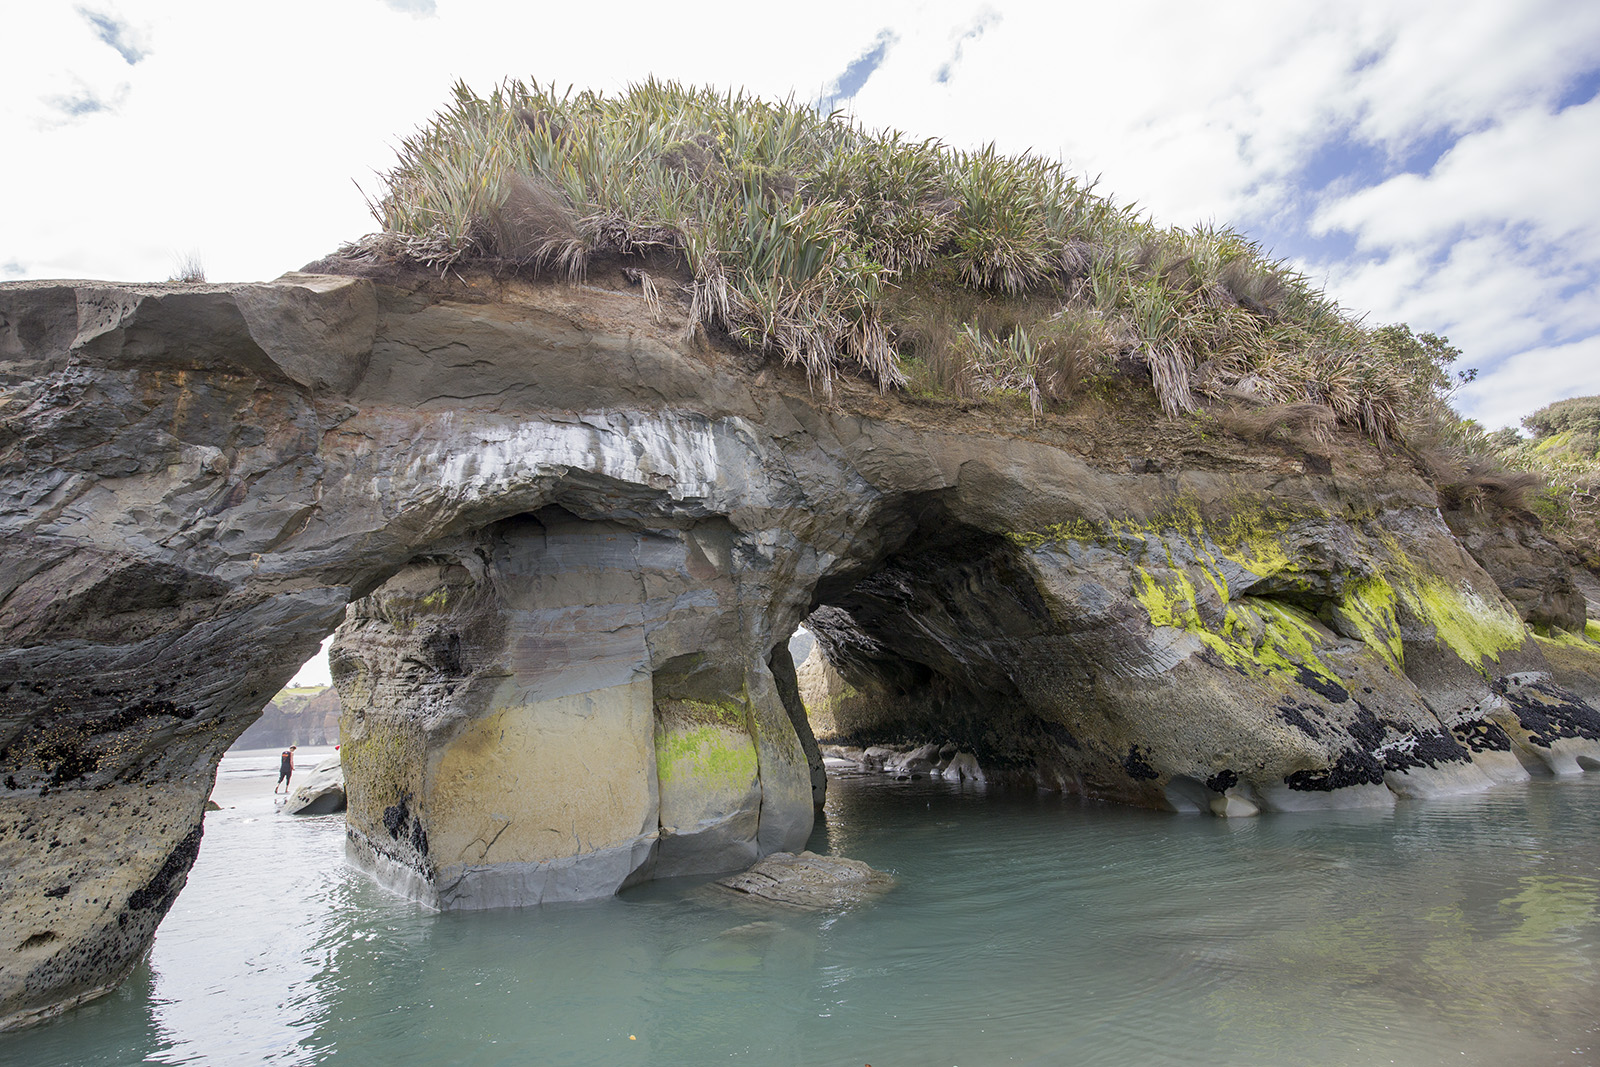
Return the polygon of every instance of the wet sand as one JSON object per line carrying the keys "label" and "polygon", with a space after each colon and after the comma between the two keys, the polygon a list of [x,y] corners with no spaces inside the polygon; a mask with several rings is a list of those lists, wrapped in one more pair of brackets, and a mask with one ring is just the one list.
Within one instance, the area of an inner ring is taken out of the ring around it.
{"label": "wet sand", "polygon": [[[275,793],[281,749],[229,750],[218,772],[210,799],[224,808],[272,810],[288,798],[284,793]],[[317,766],[337,754],[334,746],[304,746],[295,751],[295,769],[291,781],[291,791],[306,780]]]}

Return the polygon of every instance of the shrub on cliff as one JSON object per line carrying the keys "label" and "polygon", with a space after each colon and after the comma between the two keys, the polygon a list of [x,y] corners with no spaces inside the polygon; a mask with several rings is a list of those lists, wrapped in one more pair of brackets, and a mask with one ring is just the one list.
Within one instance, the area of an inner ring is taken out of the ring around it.
{"label": "shrub on cliff", "polygon": [[[1000,154],[991,146],[972,152],[876,132],[792,101],[778,103],[651,80],[614,97],[508,81],[482,97],[458,83],[452,104],[404,142],[374,212],[385,232],[376,240],[414,261],[443,268],[470,257],[581,276],[592,256],[672,257],[685,272],[690,333],[710,328],[801,365],[826,394],[840,372],[860,369],[884,389],[906,385],[908,359],[939,388],[1025,393],[1036,412],[1118,357],[1144,365],[1163,408],[1172,415],[1196,410],[1196,395],[1278,404],[1320,403],[1342,422],[1381,437],[1392,434],[1420,399],[1438,394],[1437,367],[1416,366],[1379,331],[1368,330],[1304,277],[1231,229],[1158,227],[1047,159]],[[919,295],[979,313],[944,322]]]}
{"label": "shrub on cliff", "polygon": [[1493,439],[1499,456],[1508,466],[1537,473],[1548,484],[1533,505],[1551,530],[1561,535],[1591,567],[1600,568],[1600,395],[1556,401],[1521,420],[1534,435],[1528,439],[1503,432]]}
{"label": "shrub on cliff", "polygon": [[1587,446],[1589,440],[1600,434],[1600,395],[1567,399],[1552,403],[1524,418],[1521,423],[1535,434],[1536,439],[1546,439],[1562,433],[1587,436],[1582,443],[1584,447],[1567,449],[1576,453],[1587,453],[1586,459],[1593,460],[1596,448]]}

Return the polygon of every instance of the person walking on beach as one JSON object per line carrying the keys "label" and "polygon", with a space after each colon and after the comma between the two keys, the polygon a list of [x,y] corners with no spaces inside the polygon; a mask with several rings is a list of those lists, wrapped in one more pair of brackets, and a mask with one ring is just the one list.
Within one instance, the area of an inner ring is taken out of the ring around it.
{"label": "person walking on beach", "polygon": [[[284,793],[289,793],[289,784],[293,770],[293,754],[298,746],[292,745],[282,753],[280,760],[280,774],[278,784]],[[275,794],[279,792],[279,788],[275,787]]]}

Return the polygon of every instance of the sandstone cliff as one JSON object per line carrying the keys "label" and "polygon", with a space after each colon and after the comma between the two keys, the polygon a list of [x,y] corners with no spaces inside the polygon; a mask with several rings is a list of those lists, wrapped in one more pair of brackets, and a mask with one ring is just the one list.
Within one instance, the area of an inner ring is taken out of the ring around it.
{"label": "sandstone cliff", "polygon": [[261,716],[242,733],[235,743],[235,748],[278,748],[293,745],[335,745],[339,743],[339,726],[340,708],[337,690],[330,685],[283,689],[262,710]]}
{"label": "sandstone cliff", "polygon": [[[85,282],[0,285],[0,515],[8,565],[0,573],[0,908],[5,913],[0,1020],[21,1024],[111,989],[143,952],[200,848],[201,808],[221,754],[335,626],[352,856],[394,887],[441,908],[591,896],[652,875],[731,869],[758,855],[803,847],[823,781],[787,641],[805,620],[839,675],[829,728],[858,741],[919,736],[957,741],[1003,779],[1169,809],[1238,812],[1368,804],[1600,766],[1600,648],[1586,640],[1570,574],[1533,528],[1453,533],[1429,484],[1363,438],[1325,447],[1242,442],[1208,421],[1102,409],[1044,422],[907,403],[841,381],[834,404],[818,403],[802,378],[744,354],[684,342],[683,309],[668,299],[659,317],[622,277],[596,268],[585,286],[293,274],[259,286],[119,286]],[[1550,626],[1535,638],[1517,610]]]}

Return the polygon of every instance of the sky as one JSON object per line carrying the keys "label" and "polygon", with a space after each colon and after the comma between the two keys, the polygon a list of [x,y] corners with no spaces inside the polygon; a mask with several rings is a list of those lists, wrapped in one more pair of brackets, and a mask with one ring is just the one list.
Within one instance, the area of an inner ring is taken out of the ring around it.
{"label": "sky", "polygon": [[0,25],[11,45],[1,70],[0,279],[163,280],[196,256],[212,281],[269,279],[376,228],[367,206],[401,139],[444,105],[457,78],[484,92],[506,76],[615,92],[650,75],[841,107],[867,127],[1057,158],[1166,225],[1229,224],[1300,268],[1372,324],[1399,322],[1448,336],[1480,376],[1456,395],[1457,407],[1493,429],[1561,397],[1600,393],[1600,2],[1593,0],[1432,0],[1018,2],[722,3],[551,5],[482,0],[278,0],[270,5],[187,0],[52,0],[8,6]]}

